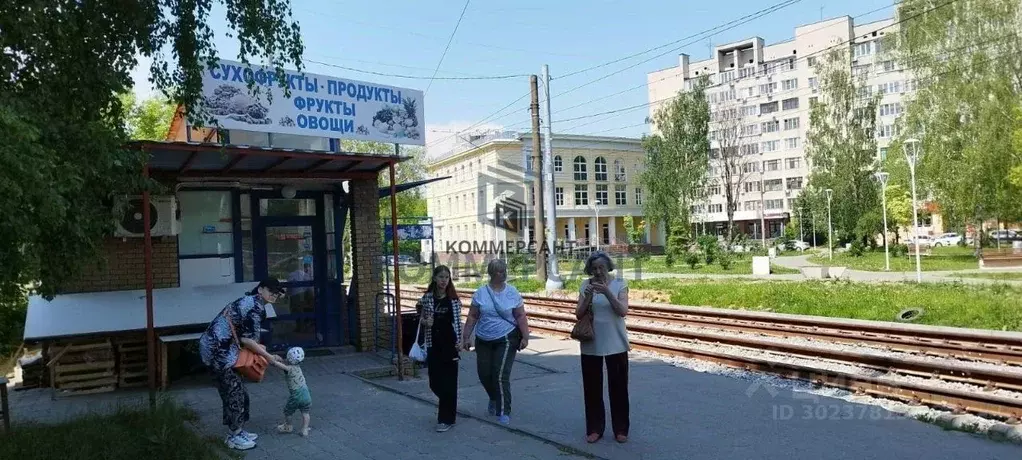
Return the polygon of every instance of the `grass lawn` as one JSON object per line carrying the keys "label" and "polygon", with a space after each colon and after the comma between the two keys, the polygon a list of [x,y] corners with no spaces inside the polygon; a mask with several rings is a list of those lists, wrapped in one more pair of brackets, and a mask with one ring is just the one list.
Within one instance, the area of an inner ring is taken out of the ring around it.
{"label": "grass lawn", "polygon": [[659,279],[630,282],[631,289],[638,297],[643,290],[658,291],[673,304],[693,306],[704,306],[869,320],[892,321],[899,312],[908,308],[922,308],[925,314],[915,323],[971,328],[1022,331],[1022,288],[1005,285],[987,285],[891,283],[879,284],[824,281],[802,281],[798,282],[778,281],[730,280],[728,281]]}
{"label": "grass lawn", "polygon": [[[973,255],[973,248],[948,247],[944,248],[932,248],[931,256],[921,256],[921,270],[926,271],[952,271],[978,268],[978,261]],[[811,262],[826,266],[843,266],[850,269],[868,271],[883,271],[885,267],[885,255],[882,247],[879,251],[867,251],[860,257],[855,257],[843,252],[839,253],[835,251],[833,261],[829,260],[826,251],[810,258]],[[915,271],[915,256],[903,256],[897,257],[892,254],[890,258],[891,271]]]}
{"label": "grass lawn", "polygon": [[206,437],[199,434],[192,425],[198,419],[196,414],[169,401],[163,401],[151,412],[147,409],[122,409],[111,415],[92,415],[56,425],[15,425],[11,434],[0,438],[0,458],[15,460],[49,460],[53,459],[72,460],[208,460],[243,457],[227,450],[220,438]]}
{"label": "grass lawn", "polygon": [[955,274],[955,276],[966,278],[970,278],[989,279],[1007,281],[1022,281],[1022,272],[997,272],[993,273],[967,273]]}

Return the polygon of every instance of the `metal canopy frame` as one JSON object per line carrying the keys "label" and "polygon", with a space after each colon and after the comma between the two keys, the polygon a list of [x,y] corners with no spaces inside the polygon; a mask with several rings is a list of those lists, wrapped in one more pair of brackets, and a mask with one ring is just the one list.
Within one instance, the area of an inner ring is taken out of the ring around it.
{"label": "metal canopy frame", "polygon": [[[399,149],[395,143],[395,155],[340,153],[295,149],[267,148],[213,143],[157,141],[131,141],[125,147],[141,151],[147,157],[142,172],[144,177],[176,182],[198,179],[211,179],[256,182],[263,180],[275,180],[324,182],[366,179],[371,180],[378,179],[380,171],[389,170],[390,186],[391,222],[393,234],[393,256],[395,273],[399,273],[396,199],[397,189],[395,168],[397,163],[411,159],[398,155]],[[150,207],[150,193],[148,189],[142,191],[142,201],[144,236],[144,260],[147,333],[149,396],[150,407],[156,405],[156,339],[154,326],[153,297],[152,241]],[[400,306],[400,281],[395,279],[395,303]],[[397,362],[399,380],[403,380],[402,359]],[[398,321],[397,338],[399,350],[401,346],[400,321]]]}

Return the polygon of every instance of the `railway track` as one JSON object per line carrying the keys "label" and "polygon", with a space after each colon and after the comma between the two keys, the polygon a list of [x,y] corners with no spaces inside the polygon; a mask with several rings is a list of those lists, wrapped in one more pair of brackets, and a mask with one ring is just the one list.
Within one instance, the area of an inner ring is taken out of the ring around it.
{"label": "railway track", "polygon": [[[835,387],[864,394],[999,418],[1012,422],[1022,420],[1022,334],[1001,332],[852,320],[632,302],[627,323],[633,348],[655,353],[716,362],[724,365],[813,382],[817,386]],[[530,319],[530,327],[540,334],[567,338],[574,323],[575,300],[526,295],[525,299]],[[412,308],[425,287],[402,288],[402,308]],[[844,372],[827,368],[823,363],[836,363],[856,366],[862,372]],[[785,361],[782,357],[805,358],[821,364],[810,366]],[[761,356],[748,356],[735,350],[755,350]],[[460,292],[466,307],[472,292]],[[862,348],[848,351],[849,346]]]}

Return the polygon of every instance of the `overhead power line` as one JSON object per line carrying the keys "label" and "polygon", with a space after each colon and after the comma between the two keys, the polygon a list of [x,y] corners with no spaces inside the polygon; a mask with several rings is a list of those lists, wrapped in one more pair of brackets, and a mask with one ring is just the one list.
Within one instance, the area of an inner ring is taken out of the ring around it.
{"label": "overhead power line", "polygon": [[[558,123],[584,119],[636,109],[649,106],[658,103],[673,100],[679,96],[675,95],[663,99],[635,105],[587,115],[563,119],[554,121]],[[959,0],[948,0],[946,2],[915,14],[878,29],[878,31],[890,28],[904,23],[936,9],[952,4]],[[797,58],[791,58],[795,62],[809,59],[828,52],[832,50],[852,43],[856,37],[853,37],[848,40],[844,41],[810,54]],[[725,82],[707,86],[707,89],[730,85],[743,80],[755,78],[755,75],[748,77],[738,78]],[[976,46],[976,43],[969,46]]]}
{"label": "overhead power line", "polygon": [[[650,82],[646,82],[639,85],[605,96],[590,100],[565,108],[555,111],[554,113],[564,112],[572,109],[591,104],[646,87],[648,87]],[[892,4],[871,10],[853,17],[855,19],[887,9],[891,8],[896,5]],[[791,39],[794,40],[800,36],[804,36],[820,30],[828,26],[821,26],[796,35]],[[677,78],[677,76],[664,77],[652,83],[658,83],[666,80],[670,78]]]}
{"label": "overhead power line", "polygon": [[467,0],[460,14],[453,31],[450,36],[443,52],[431,78],[424,91],[424,95],[428,92],[436,76],[449,49],[462,20],[471,0]]}
{"label": "overhead power line", "polygon": [[[571,72],[561,76],[550,78],[553,79],[561,79],[604,67],[636,57],[670,46],[674,45],[693,38],[705,34],[709,31],[704,31],[671,42],[620,58],[607,62],[593,66]],[[786,1],[758,11],[716,27],[714,29],[727,26],[751,18],[751,17],[769,13],[781,8],[789,6],[802,0],[786,0]]]}
{"label": "overhead power line", "polygon": [[344,66],[310,59],[304,61],[335,68],[361,73],[398,78],[420,80],[500,80],[527,77],[529,76],[525,74],[482,76],[448,77],[425,76],[419,76],[389,73],[372,71]]}

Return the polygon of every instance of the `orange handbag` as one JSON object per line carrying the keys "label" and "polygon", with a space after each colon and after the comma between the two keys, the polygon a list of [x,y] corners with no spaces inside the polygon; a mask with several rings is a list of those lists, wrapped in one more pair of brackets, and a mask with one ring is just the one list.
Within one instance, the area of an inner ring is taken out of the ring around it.
{"label": "orange handbag", "polygon": [[[238,359],[234,365],[234,369],[242,376],[249,380],[257,383],[263,380],[268,363],[267,359],[248,349],[243,346],[237,336],[235,328],[225,308],[224,315],[230,327],[233,338],[239,349]],[[260,345],[264,350],[264,346]]]}

